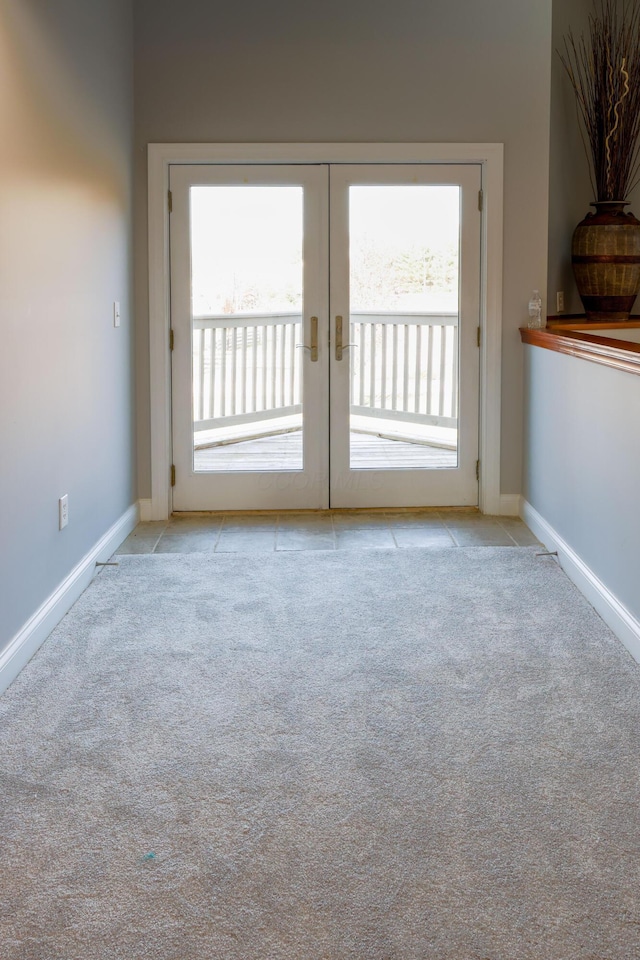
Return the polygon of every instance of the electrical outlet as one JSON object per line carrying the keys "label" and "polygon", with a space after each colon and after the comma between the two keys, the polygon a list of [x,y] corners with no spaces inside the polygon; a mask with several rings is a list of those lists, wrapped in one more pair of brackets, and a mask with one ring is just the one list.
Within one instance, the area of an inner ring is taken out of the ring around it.
{"label": "electrical outlet", "polygon": [[68,513],[68,495],[64,495],[59,500],[59,529],[61,530],[67,526],[69,518]]}
{"label": "electrical outlet", "polygon": [[115,301],[113,304],[113,319],[114,327],[119,327],[121,322],[120,303]]}
{"label": "electrical outlet", "polygon": [[558,314],[564,313],[565,309],[564,291],[558,291],[556,295],[557,302],[556,305],[556,310]]}

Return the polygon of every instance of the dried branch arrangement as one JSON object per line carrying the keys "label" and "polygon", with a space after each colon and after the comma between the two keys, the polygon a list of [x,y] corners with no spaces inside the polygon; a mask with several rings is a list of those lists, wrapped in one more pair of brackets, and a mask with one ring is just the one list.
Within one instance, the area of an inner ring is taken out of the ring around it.
{"label": "dried branch arrangement", "polygon": [[577,40],[571,30],[564,39],[564,51],[560,56],[576,95],[584,146],[589,164],[592,186],[597,201],[623,201],[640,180],[640,4],[635,0],[594,0],[594,13],[590,16],[587,36],[581,35]]}

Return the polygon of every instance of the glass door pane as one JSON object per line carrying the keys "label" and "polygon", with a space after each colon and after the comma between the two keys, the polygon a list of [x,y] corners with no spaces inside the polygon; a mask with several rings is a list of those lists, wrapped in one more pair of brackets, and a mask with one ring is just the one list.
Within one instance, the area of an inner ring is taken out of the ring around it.
{"label": "glass door pane", "polygon": [[193,424],[193,467],[195,472],[238,471],[290,471],[303,469],[302,353],[298,346],[302,340],[303,268],[303,186],[237,185],[198,185],[190,188],[190,215]]}
{"label": "glass door pane", "polygon": [[350,469],[450,469],[458,466],[459,305],[460,187],[454,184],[351,185],[349,189],[350,395]]}

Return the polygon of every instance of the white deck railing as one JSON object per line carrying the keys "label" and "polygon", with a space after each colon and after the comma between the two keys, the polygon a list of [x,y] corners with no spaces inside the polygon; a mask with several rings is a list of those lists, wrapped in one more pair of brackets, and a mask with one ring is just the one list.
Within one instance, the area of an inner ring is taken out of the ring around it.
{"label": "white deck railing", "polygon": [[[195,318],[193,322],[193,377],[194,429],[198,431],[288,417],[301,412],[301,365],[302,319],[299,314],[280,314],[234,317],[226,315]],[[430,314],[352,313],[351,318],[351,412],[356,415],[448,427],[457,426],[458,315],[451,313]]]}
{"label": "white deck railing", "polygon": [[351,341],[354,345],[352,359],[351,414],[446,427],[457,427],[458,386],[457,381],[458,359],[458,315],[451,313],[442,314],[354,313],[351,317]]}
{"label": "white deck railing", "polygon": [[193,391],[194,429],[198,431],[289,416],[301,412],[301,369],[296,344],[301,342],[301,316],[297,314],[274,314],[270,315],[232,317],[227,315],[195,318],[193,322]]}

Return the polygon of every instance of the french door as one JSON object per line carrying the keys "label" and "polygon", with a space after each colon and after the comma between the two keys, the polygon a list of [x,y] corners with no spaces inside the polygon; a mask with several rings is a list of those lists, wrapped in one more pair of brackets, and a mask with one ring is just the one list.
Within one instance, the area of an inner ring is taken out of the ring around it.
{"label": "french door", "polygon": [[170,167],[172,210],[170,222],[174,510],[276,509],[477,504],[480,270],[479,164],[185,165]]}

